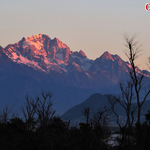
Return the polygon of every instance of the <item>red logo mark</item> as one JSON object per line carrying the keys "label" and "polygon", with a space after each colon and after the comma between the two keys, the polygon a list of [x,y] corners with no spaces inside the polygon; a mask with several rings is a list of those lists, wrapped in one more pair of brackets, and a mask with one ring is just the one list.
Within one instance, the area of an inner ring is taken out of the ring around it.
{"label": "red logo mark", "polygon": [[145,10],[148,11],[150,11],[150,3],[147,3],[145,6]]}

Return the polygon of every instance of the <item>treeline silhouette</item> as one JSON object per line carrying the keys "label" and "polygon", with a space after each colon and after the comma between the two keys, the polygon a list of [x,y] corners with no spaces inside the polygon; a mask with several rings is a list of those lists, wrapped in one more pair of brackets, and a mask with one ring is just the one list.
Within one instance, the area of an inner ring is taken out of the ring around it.
{"label": "treeline silhouette", "polygon": [[0,117],[0,149],[5,150],[44,150],[76,150],[83,149],[87,150],[96,149],[94,150],[103,149],[108,149],[106,142],[104,140],[107,134],[106,128],[100,125],[101,124],[90,125],[89,122],[79,124],[79,127],[75,126],[71,127],[70,125],[70,121],[62,121],[60,117],[55,115],[55,112],[52,107],[53,106],[52,99],[52,93],[48,92],[42,92],[42,98],[38,97],[34,99],[27,96],[25,105],[21,109],[23,117],[15,117],[15,114],[10,118],[10,109],[7,107],[1,112]]}
{"label": "treeline silhouette", "polygon": [[[108,111],[106,108],[100,109],[95,113],[93,118],[90,118],[90,108],[88,107],[83,110],[83,114],[85,115],[86,119],[86,123],[81,123],[77,126],[70,126],[70,121],[63,121],[60,117],[55,115],[55,111],[53,109],[52,97],[52,93],[48,92],[42,93],[42,98],[38,97],[34,99],[27,96],[25,105],[21,108],[23,117],[15,117],[15,115],[9,118],[10,114],[8,107],[7,107],[1,112],[0,119],[0,149],[3,150],[65,150],[120,150],[120,149],[124,150],[128,149],[133,150],[146,150],[150,149],[150,111],[145,115],[146,121],[142,124],[136,124],[129,133],[128,127],[118,132],[122,135],[120,138],[115,138],[118,144],[113,146],[109,145],[108,143],[111,133],[108,127]],[[140,136],[140,141],[138,140]]]}

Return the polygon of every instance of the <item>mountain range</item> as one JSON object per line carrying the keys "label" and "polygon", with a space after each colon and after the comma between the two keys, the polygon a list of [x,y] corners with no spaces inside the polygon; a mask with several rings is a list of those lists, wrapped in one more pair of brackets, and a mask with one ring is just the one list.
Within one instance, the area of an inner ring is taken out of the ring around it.
{"label": "mountain range", "polygon": [[[54,106],[59,113],[63,113],[64,112],[71,107],[82,102],[86,99],[92,94],[98,92],[103,94],[107,93],[111,94],[113,93],[117,93],[119,89],[118,84],[120,80],[124,81],[128,80],[128,71],[131,66],[128,62],[123,61],[118,55],[113,55],[106,51],[99,57],[94,60],[89,59],[86,55],[82,50],[78,51],[71,51],[69,47],[57,38],[52,39],[47,35],[41,34],[36,35],[32,35],[27,38],[23,37],[21,40],[13,44],[9,44],[4,48],[0,46],[0,101],[2,106],[6,103],[10,103],[10,105],[16,102],[18,106],[24,102],[26,94],[34,97],[39,95],[43,91],[53,91],[55,100],[54,102]],[[138,74],[144,74],[149,81],[150,78],[150,73],[147,71],[142,71],[137,66],[136,70]]]}

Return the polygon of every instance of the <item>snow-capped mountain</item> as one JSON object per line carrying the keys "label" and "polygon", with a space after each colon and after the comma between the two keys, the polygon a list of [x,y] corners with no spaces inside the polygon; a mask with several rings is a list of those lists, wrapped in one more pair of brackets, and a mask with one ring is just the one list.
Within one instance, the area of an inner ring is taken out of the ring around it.
{"label": "snow-capped mountain", "polygon": [[[112,55],[107,51],[103,53],[100,57],[95,60],[91,60],[87,58],[86,54],[81,50],[79,52],[75,52],[71,51],[69,47],[57,38],[52,39],[48,36],[43,34],[39,34],[37,35],[33,35],[26,38],[23,37],[20,41],[14,44],[10,44],[4,48],[0,48],[1,55],[6,55],[5,57],[13,62],[27,66],[32,68],[35,70],[47,73],[53,81],[64,84],[66,86],[73,86],[85,88],[93,88],[97,89],[100,85],[106,87],[111,84],[117,84],[119,80],[126,80],[128,77],[128,70],[130,67],[129,63],[124,61],[117,55]],[[143,73],[139,68],[137,73]]]}
{"label": "snow-capped mountain", "polygon": [[110,78],[118,80],[122,79],[126,79],[128,75],[128,70],[130,65],[126,62],[121,59],[118,55],[112,55],[107,51],[103,53],[100,57],[96,59],[92,65],[89,70],[92,72],[97,72],[95,73],[101,74],[102,72],[106,74],[109,74]]}
{"label": "snow-capped mountain", "polygon": [[[87,94],[92,94],[93,91],[103,93],[113,93],[117,91],[118,83],[121,80],[126,80],[128,77],[128,69],[131,67],[129,63],[124,61],[117,55],[113,55],[106,51],[98,58],[94,60],[88,59],[86,55],[82,50],[78,51],[71,51],[69,47],[57,38],[52,39],[48,36],[43,34],[36,35],[30,36],[27,38],[23,38],[18,42],[14,44],[10,44],[3,48],[0,45],[0,99],[10,99],[7,93],[8,92],[10,93],[11,97],[16,99],[21,98],[26,94],[32,93],[36,94],[37,92],[42,91],[48,89],[52,89],[49,87],[56,87],[61,86],[62,91],[59,95],[64,94],[64,103],[66,103],[65,98],[69,93],[66,89],[64,93],[64,88],[68,88],[70,92],[70,90],[76,92],[70,88],[79,88],[81,92],[83,90],[84,95],[91,96]],[[70,94],[73,96],[68,98],[67,102],[69,106],[76,104],[77,104],[77,99],[80,100],[82,94],[75,97],[76,94]],[[137,73],[142,74],[149,78],[150,74],[148,71],[142,71],[137,67]],[[85,92],[87,89],[92,91]],[[81,100],[84,100],[83,96]],[[63,97],[62,95],[60,99]]]}
{"label": "snow-capped mountain", "polygon": [[80,65],[82,69],[89,69],[90,65],[91,65],[92,61],[88,59],[87,58],[83,51],[81,50],[78,52],[72,52],[68,46],[60,41],[60,40],[56,38],[52,39],[46,35],[38,34],[39,35],[30,36],[27,38],[23,38],[18,42],[17,43],[8,45],[4,50],[4,53],[14,62],[27,65],[32,68],[47,72],[47,73],[53,70],[62,72],[62,71],[66,72],[67,70],[65,69],[68,64],[72,62],[75,62]]}

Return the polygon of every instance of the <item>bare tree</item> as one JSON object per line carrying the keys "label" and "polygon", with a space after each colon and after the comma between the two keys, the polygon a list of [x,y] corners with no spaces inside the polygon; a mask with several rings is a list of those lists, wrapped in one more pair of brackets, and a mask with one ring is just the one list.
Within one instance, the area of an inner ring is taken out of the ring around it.
{"label": "bare tree", "polygon": [[[108,100],[110,104],[112,112],[113,112],[116,117],[118,126],[119,126],[121,135],[123,135],[118,140],[121,148],[125,145],[129,146],[132,141],[131,142],[130,137],[132,133],[132,129],[134,121],[134,115],[137,107],[133,104],[134,99],[133,92],[133,84],[130,82],[127,83],[127,85],[123,85],[123,84],[121,81],[120,84],[121,95],[117,96],[118,97],[108,95]],[[126,120],[124,117],[124,123],[122,124],[120,117],[117,112],[115,107],[118,103],[120,107],[125,110],[126,118]]]}
{"label": "bare tree", "polygon": [[128,82],[126,86],[121,82],[120,83],[121,94],[116,100],[124,109],[125,110],[127,119],[126,120],[125,127],[126,125],[128,129],[131,129],[133,125],[135,117],[134,116],[135,112],[137,108],[134,104],[133,101],[134,103],[135,98],[133,92],[133,84],[130,82]]}
{"label": "bare tree", "polygon": [[90,107],[84,107],[84,109],[82,111],[83,114],[86,118],[86,123],[88,124],[89,123],[90,111]]}
{"label": "bare tree", "polygon": [[129,62],[131,66],[131,68],[129,68],[129,77],[130,77],[133,84],[134,92],[135,90],[137,104],[138,114],[138,118],[137,123],[141,124],[140,123],[140,121],[141,109],[145,101],[150,93],[150,90],[146,91],[145,95],[144,96],[141,94],[142,90],[143,87],[142,87],[144,76],[144,74],[139,74],[137,71],[137,67],[135,65],[135,60],[139,57],[141,50],[142,52],[141,45],[141,44],[134,39],[136,39],[136,35],[132,36],[126,35],[126,34],[123,36],[126,43],[125,45],[127,49],[126,53],[125,53],[128,58]]}
{"label": "bare tree", "polygon": [[117,120],[116,121],[120,129],[122,128],[122,127],[119,121],[119,116],[115,110],[115,106],[117,103],[117,98],[113,97],[115,96],[108,95],[107,98],[108,96],[108,100],[110,104],[111,109],[114,114],[115,115]]}
{"label": "bare tree", "polygon": [[8,109],[10,108],[6,105],[4,109],[2,110],[1,115],[2,122],[6,124],[9,118],[9,115],[11,111],[11,109]]}
{"label": "bare tree", "polygon": [[55,114],[55,110],[52,109],[53,104],[52,101],[52,93],[48,92],[43,93],[45,92],[43,92],[42,94],[42,98],[41,100],[38,96],[37,99],[37,104],[35,104],[35,110],[37,117],[38,122],[40,126],[44,126],[48,124],[54,115]]}
{"label": "bare tree", "polygon": [[93,109],[92,112],[93,112],[93,116],[91,120],[92,124],[96,127],[97,126],[105,126],[106,125],[109,118],[108,116],[110,112],[110,111],[105,105],[104,108],[100,108],[97,110]]}
{"label": "bare tree", "polygon": [[35,119],[36,109],[35,109],[38,102],[38,100],[35,101],[33,98],[29,98],[27,94],[26,99],[26,101],[25,106],[21,108],[21,110],[23,114],[25,121],[27,124],[27,129],[29,130],[33,130],[34,129],[35,121],[34,122]]}
{"label": "bare tree", "polygon": [[25,120],[26,121],[28,130],[32,130],[33,129],[35,124],[38,123],[38,125],[43,127],[44,126],[48,124],[52,118],[54,116],[55,112],[52,108],[53,104],[52,101],[51,97],[52,99],[52,93],[48,92],[42,92],[42,97],[38,97],[34,99],[35,98],[30,98],[27,96],[26,95],[26,100],[25,107],[22,107],[21,109],[24,116]]}
{"label": "bare tree", "polygon": [[14,115],[15,117],[15,112],[14,114],[13,109],[16,104],[16,103],[12,106],[10,108],[8,104],[5,104],[5,106],[2,110],[1,112],[0,110],[0,122],[3,123],[7,123],[9,121],[10,115]]}

